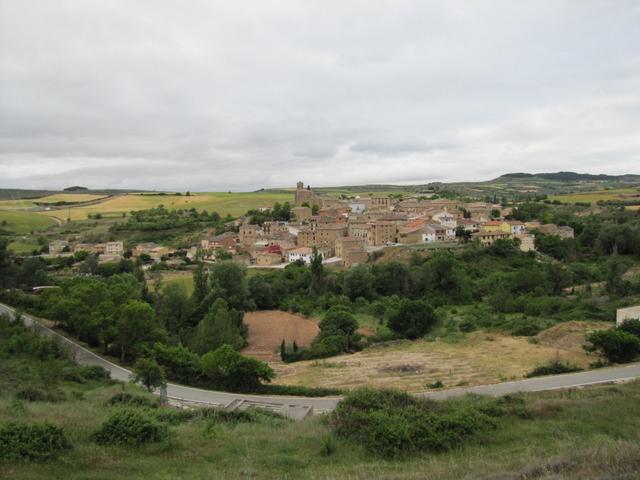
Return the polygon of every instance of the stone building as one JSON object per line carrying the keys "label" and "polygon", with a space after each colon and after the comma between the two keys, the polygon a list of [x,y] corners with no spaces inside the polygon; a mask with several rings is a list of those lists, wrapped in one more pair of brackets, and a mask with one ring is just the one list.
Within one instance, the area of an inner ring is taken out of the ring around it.
{"label": "stone building", "polygon": [[372,223],[369,235],[369,244],[375,246],[379,246],[391,243],[395,243],[397,240],[397,226],[396,222],[392,221],[379,220]]}
{"label": "stone building", "polygon": [[311,207],[314,203],[314,196],[313,192],[309,186],[305,187],[303,182],[299,181],[297,184],[294,199],[295,206],[298,207],[303,206],[303,204],[306,204]]}
{"label": "stone building", "polygon": [[356,265],[361,264],[367,263],[369,256],[368,252],[364,250],[354,250],[352,251],[347,251],[342,258],[345,267],[351,267]]}
{"label": "stone building", "polygon": [[366,241],[362,238],[358,237],[352,237],[346,236],[337,238],[335,242],[335,255],[344,259],[346,254],[353,251],[364,250]]}
{"label": "stone building", "polygon": [[239,239],[241,244],[246,247],[253,245],[257,241],[258,237],[258,226],[249,224],[245,224],[239,227]]}
{"label": "stone building", "polygon": [[292,212],[295,220],[298,224],[310,220],[312,216],[312,208],[304,206],[299,206],[301,207],[296,207],[292,208]]}

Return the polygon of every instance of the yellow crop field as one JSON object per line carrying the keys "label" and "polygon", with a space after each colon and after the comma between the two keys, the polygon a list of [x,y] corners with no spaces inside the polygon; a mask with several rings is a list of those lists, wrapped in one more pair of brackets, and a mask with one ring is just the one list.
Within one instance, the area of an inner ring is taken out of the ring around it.
{"label": "yellow crop field", "polygon": [[136,194],[131,194],[116,196],[94,205],[42,212],[43,215],[54,217],[64,220],[70,212],[71,220],[86,220],[90,214],[100,214],[106,217],[111,216],[119,216],[134,210],[140,210],[152,208],[162,205],[168,209],[186,209],[195,208],[200,211],[205,210],[211,212],[215,211],[224,216],[228,214],[235,216],[241,215],[250,209],[266,206],[271,206],[277,202],[282,203],[286,201],[293,202],[293,194],[271,193],[229,193],[216,192],[212,193],[199,193],[188,196]]}
{"label": "yellow crop field", "polygon": [[616,189],[587,192],[576,193],[561,195],[553,195],[549,196],[549,200],[558,200],[565,203],[587,202],[592,203],[602,200],[602,201],[613,200],[624,200],[626,195],[640,194],[640,188],[624,188],[622,189]]}
{"label": "yellow crop field", "polygon": [[36,199],[35,202],[40,203],[48,203],[67,202],[71,203],[84,202],[95,200],[106,197],[106,195],[92,194],[55,194]]}

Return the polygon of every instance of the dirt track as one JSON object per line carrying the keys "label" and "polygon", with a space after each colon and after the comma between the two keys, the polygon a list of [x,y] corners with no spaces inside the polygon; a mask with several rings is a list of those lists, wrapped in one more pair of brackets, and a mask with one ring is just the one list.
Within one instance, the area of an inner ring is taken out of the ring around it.
{"label": "dirt track", "polygon": [[309,346],[319,331],[317,321],[282,311],[273,310],[266,311],[249,312],[245,314],[244,321],[249,327],[248,345],[241,353],[266,361],[279,361],[278,351],[283,338],[289,345],[294,341],[300,346]]}

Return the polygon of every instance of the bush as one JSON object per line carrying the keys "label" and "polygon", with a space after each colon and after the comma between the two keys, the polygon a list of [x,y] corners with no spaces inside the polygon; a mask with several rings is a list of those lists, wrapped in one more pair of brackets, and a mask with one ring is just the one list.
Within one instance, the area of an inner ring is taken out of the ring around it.
{"label": "bush", "polygon": [[168,433],[167,427],[151,417],[148,413],[138,409],[123,408],[110,416],[101,426],[98,431],[94,433],[93,438],[97,443],[107,445],[123,445],[138,446],[149,443],[161,441],[167,437]]}
{"label": "bush", "polygon": [[377,391],[362,389],[350,394],[340,403],[330,418],[330,423],[334,432],[338,435],[361,443],[368,451],[386,457],[397,457],[421,451],[440,451],[452,449],[460,445],[468,438],[475,434],[496,427],[490,415],[470,402],[445,402],[439,403],[414,397],[402,392],[390,391]]}
{"label": "bush", "polygon": [[71,444],[61,428],[45,422],[43,423],[22,424],[10,422],[0,426],[0,459],[7,460],[45,460],[54,458],[63,451],[71,448]]}
{"label": "bush", "polygon": [[139,395],[135,395],[127,393],[122,392],[114,395],[107,401],[107,405],[112,406],[130,406],[134,407],[155,408],[159,407],[159,399],[152,399]]}
{"label": "bush", "polygon": [[105,369],[99,366],[76,366],[66,370],[63,377],[65,381],[70,381],[82,384],[94,381],[96,382],[109,383],[111,382],[110,373]]}
{"label": "bush", "polygon": [[432,306],[422,301],[416,300],[403,299],[400,303],[399,307],[389,318],[388,325],[391,330],[409,339],[415,339],[423,336],[437,323],[437,317]]}
{"label": "bush", "polygon": [[640,339],[634,335],[619,329],[613,329],[609,330],[595,332],[586,337],[589,344],[584,348],[588,351],[599,351],[608,361],[618,363],[627,363],[632,361],[637,357],[640,352]]}
{"label": "bush", "polygon": [[47,391],[27,386],[21,389],[16,392],[16,398],[30,402],[53,402],[65,400],[65,396],[62,391],[55,389]]}
{"label": "bush", "polygon": [[578,367],[555,360],[555,361],[537,367],[525,375],[527,379],[528,378],[540,376],[561,374],[575,372],[583,370]]}
{"label": "bush", "polygon": [[627,320],[618,327],[618,329],[627,333],[632,334],[640,338],[640,320],[634,319],[632,320]]}

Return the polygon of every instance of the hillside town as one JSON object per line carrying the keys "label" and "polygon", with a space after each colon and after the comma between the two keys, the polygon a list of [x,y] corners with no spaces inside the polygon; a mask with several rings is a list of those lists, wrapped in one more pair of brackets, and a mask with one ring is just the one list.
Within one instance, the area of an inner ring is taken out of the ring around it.
{"label": "hillside town", "polygon": [[[249,215],[238,218],[228,225],[228,230],[218,234],[212,228],[187,249],[185,257],[192,261],[214,262],[219,259],[232,259],[251,268],[280,268],[297,261],[310,263],[315,249],[322,257],[324,263],[349,267],[367,262],[373,253],[388,247],[415,245],[450,246],[459,242],[476,242],[482,246],[488,246],[500,239],[515,239],[522,252],[535,251],[535,234],[554,235],[563,239],[575,237],[572,227],[506,219],[513,209],[496,204],[476,201],[468,203],[458,199],[432,198],[433,194],[408,197],[378,196],[335,197],[317,193],[299,181],[296,187],[290,221],[265,221],[259,224]],[[128,256],[151,263],[166,262],[168,266],[178,266],[182,263],[175,248],[150,242],[136,244],[127,252],[124,241],[119,240],[95,244],[54,239],[49,245],[49,256],[61,256],[84,252],[97,256],[100,263],[116,261]],[[268,211],[273,207],[265,205],[260,211]]]}
{"label": "hillside town", "polygon": [[238,220],[238,232],[228,232],[202,239],[200,244],[190,248],[189,256],[194,257],[199,253],[212,261],[220,249],[256,268],[282,266],[295,261],[311,262],[314,247],[326,262],[348,267],[367,262],[371,253],[384,248],[399,245],[440,244],[444,246],[461,241],[476,241],[484,246],[493,244],[497,239],[516,239],[524,252],[535,250],[534,231],[563,238],[573,238],[574,234],[572,227],[534,222],[525,223],[503,219],[511,212],[499,205],[481,202],[466,203],[460,200],[432,199],[426,197],[394,198],[387,196],[372,196],[349,198],[340,198],[317,194],[309,187],[298,181],[296,189],[291,221],[266,221],[262,225],[254,224],[249,216]]}

